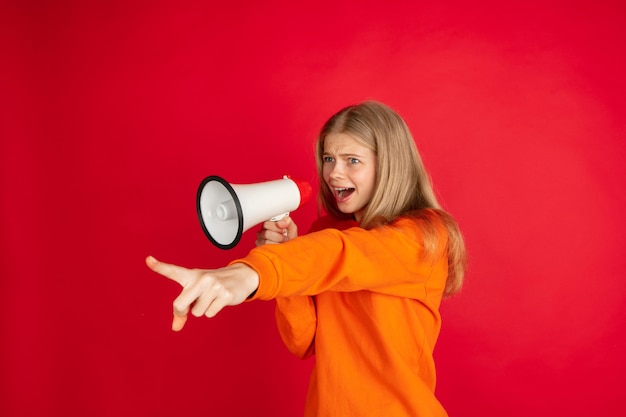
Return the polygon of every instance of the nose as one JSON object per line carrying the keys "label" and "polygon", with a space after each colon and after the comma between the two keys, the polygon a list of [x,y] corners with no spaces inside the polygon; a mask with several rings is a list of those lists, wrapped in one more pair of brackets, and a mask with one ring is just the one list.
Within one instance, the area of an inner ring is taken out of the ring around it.
{"label": "nose", "polygon": [[336,179],[343,178],[344,174],[344,169],[341,163],[337,162],[335,162],[332,166],[332,167],[329,173],[329,177],[332,179]]}

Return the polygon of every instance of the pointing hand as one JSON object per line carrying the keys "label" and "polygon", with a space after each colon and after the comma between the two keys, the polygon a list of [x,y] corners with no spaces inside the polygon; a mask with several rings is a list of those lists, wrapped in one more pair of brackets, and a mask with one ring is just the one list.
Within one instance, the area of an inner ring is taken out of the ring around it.
{"label": "pointing hand", "polygon": [[212,318],[226,306],[234,306],[242,303],[257,289],[259,282],[259,276],[253,269],[242,263],[236,263],[226,267],[214,270],[202,269],[190,269],[179,266],[158,261],[153,256],[147,256],[146,261],[147,266],[154,271],[180,284],[183,288],[179,296],[174,300],[172,330],[179,331],[183,328],[189,312],[198,317],[203,315]]}

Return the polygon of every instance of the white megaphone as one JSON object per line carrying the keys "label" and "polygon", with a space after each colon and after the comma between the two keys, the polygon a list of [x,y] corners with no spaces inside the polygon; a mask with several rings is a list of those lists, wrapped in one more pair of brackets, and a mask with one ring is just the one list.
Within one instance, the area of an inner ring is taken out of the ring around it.
{"label": "white megaphone", "polygon": [[230,184],[219,176],[209,176],[202,181],[197,192],[197,213],[204,233],[213,244],[222,249],[230,249],[236,246],[244,232],[254,226],[268,220],[276,221],[298,208],[310,199],[312,192],[312,186],[306,181],[292,179],[286,176],[278,180],[252,184]]}

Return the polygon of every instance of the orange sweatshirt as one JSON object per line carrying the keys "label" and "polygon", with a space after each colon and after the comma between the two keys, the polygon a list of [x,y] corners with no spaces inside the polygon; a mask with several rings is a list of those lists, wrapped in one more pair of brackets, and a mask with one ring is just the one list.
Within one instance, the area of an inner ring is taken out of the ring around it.
{"label": "orange sweatshirt", "polygon": [[439,241],[436,254],[425,260],[422,242],[422,220],[400,218],[391,225],[365,230],[350,222],[332,223],[327,216],[313,228],[334,227],[316,231],[279,245],[266,245],[255,248],[244,258],[233,262],[243,262],[257,271],[260,277],[259,287],[253,299],[277,299],[276,319],[281,336],[291,352],[303,358],[314,354],[316,359],[308,390],[305,416],[393,416],[431,417],[448,415],[434,395],[435,373],[433,350],[440,329],[440,315],[438,310],[447,276],[447,235],[442,224],[436,225]]}

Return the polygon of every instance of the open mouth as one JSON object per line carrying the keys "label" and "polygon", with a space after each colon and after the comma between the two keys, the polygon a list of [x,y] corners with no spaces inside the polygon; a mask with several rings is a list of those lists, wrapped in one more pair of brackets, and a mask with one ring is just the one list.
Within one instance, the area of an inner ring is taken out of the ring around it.
{"label": "open mouth", "polygon": [[335,191],[339,199],[343,199],[346,198],[354,192],[356,190],[353,188],[336,188]]}

